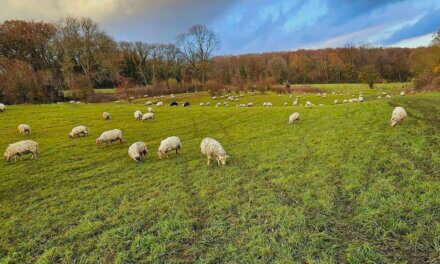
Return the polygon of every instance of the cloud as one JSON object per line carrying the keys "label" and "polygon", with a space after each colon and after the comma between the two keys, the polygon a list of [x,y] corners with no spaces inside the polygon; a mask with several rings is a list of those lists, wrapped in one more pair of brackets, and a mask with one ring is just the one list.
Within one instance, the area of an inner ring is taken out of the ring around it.
{"label": "cloud", "polygon": [[395,32],[387,39],[382,42],[385,44],[391,44],[399,42],[403,40],[409,39],[421,36],[435,32],[440,29],[440,8],[429,12],[418,20],[417,22],[411,25],[406,26]]}
{"label": "cloud", "polygon": [[100,23],[101,27],[117,40],[139,40],[147,42],[174,42],[177,35],[187,30],[191,25],[199,23],[206,25],[218,34],[223,44],[217,54],[234,54],[280,50],[292,50],[300,48],[315,48],[341,46],[348,43],[355,44],[365,42],[369,42],[381,45],[390,45],[423,35],[434,31],[440,27],[440,2],[435,0],[272,0],[98,0],[0,0],[0,19],[15,19],[55,21],[62,17],[71,15],[90,17]]}

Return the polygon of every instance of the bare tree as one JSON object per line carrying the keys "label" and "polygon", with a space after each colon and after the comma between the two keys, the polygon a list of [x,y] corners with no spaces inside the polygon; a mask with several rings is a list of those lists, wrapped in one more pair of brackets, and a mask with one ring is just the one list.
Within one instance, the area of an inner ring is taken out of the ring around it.
{"label": "bare tree", "polygon": [[205,26],[200,24],[196,24],[189,29],[189,31],[178,36],[177,41],[177,46],[184,61],[190,68],[194,71],[200,72],[201,76],[201,80],[203,84],[205,83],[208,64],[213,55],[213,52],[220,46],[220,42],[216,34]]}

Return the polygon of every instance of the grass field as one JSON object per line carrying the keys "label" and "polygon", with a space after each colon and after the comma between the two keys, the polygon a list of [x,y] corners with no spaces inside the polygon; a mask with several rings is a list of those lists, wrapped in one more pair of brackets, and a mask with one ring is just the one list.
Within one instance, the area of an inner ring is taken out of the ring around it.
{"label": "grass field", "polygon": [[[322,98],[315,95],[300,95],[302,104],[306,99],[325,106],[311,108],[293,107],[288,96],[266,95],[246,96],[237,103],[271,101],[276,107],[235,108],[213,107],[214,102],[206,93],[178,95],[178,101],[211,102],[211,107],[194,106],[189,109],[164,107],[156,109],[156,120],[152,122],[134,121],[133,112],[138,109],[145,112],[144,99],[128,104],[35,105],[9,106],[6,112],[0,114],[0,149],[4,150],[10,143],[27,138],[40,142],[41,157],[38,161],[0,162],[0,263],[314,263],[439,263],[440,254],[440,93],[420,94],[376,100],[379,90],[368,91],[365,103],[331,105],[334,99],[348,99],[351,95]],[[204,137],[213,137],[220,141],[231,157],[226,166],[206,165],[206,158],[200,153],[199,144]],[[179,136],[183,144],[183,153],[168,160],[159,160],[156,153],[161,139],[173,135]],[[126,143],[102,147],[95,146],[95,140],[103,130],[121,128]],[[138,165],[126,155],[129,144],[144,140],[150,151],[150,157]],[[396,105],[405,107],[409,115],[403,126],[389,127],[390,112]],[[90,137],[72,140],[66,136],[75,125],[87,125],[91,131]],[[29,124],[34,130],[30,136],[20,136],[16,130],[19,123]],[[301,112],[300,124],[287,125],[288,116],[295,111]],[[113,118],[105,122],[100,115],[108,110]],[[283,102],[290,102],[288,107],[281,107]]]}

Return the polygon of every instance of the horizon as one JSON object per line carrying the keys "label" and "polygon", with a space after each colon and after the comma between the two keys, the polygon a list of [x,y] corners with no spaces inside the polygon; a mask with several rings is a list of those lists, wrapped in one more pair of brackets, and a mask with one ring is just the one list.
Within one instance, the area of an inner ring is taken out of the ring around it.
{"label": "horizon", "polygon": [[28,5],[34,1],[16,0],[7,0],[0,3],[0,16],[6,20],[26,20],[54,22],[65,16],[89,17],[99,23],[101,29],[118,41],[141,41],[151,43],[174,43],[177,35],[185,31],[194,24],[203,24],[216,33],[221,41],[220,48],[215,52],[215,56],[224,56],[284,51],[311,50],[342,47],[346,45],[358,45],[364,43],[377,47],[395,47],[412,48],[428,45],[433,35],[440,27],[440,2],[432,0],[420,2],[413,0],[397,0],[377,1],[361,0],[354,3],[347,0],[325,0],[295,1],[279,0],[271,2],[263,0],[251,1],[212,1],[208,3],[198,0],[187,0],[183,1],[169,0],[158,3],[149,0],[143,1],[130,1],[112,0],[71,3],[66,0],[44,0],[35,5]]}

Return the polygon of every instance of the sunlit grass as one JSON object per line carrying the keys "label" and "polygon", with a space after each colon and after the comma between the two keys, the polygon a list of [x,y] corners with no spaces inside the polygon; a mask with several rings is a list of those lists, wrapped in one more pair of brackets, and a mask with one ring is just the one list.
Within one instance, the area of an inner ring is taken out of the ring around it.
{"label": "sunlit grass", "polygon": [[[440,256],[439,172],[440,168],[440,94],[395,96],[390,99],[376,99],[379,89],[366,94],[366,103],[332,105],[333,100],[350,98],[356,91],[340,96],[299,95],[302,104],[308,99],[317,105],[313,108],[293,107],[289,95],[247,95],[237,103],[255,102],[256,108],[237,108],[230,102],[231,107],[213,107],[218,102],[224,103],[225,99],[212,100],[207,93],[177,95],[178,102],[191,101],[193,108],[154,107],[157,119],[153,122],[139,122],[132,117],[135,110],[147,110],[143,104],[147,99],[138,99],[136,103],[39,105],[9,106],[6,112],[0,114],[0,149],[5,149],[10,143],[27,138],[40,142],[41,158],[31,162],[28,157],[22,162],[0,163],[0,263],[86,263],[113,262],[128,263],[151,262],[167,263],[188,262],[211,263],[227,262],[232,263],[312,263],[378,263],[385,262],[408,263],[437,262]],[[220,141],[231,157],[226,167],[206,166],[206,158],[200,153],[199,144],[204,137],[213,137]],[[156,153],[161,139],[173,135],[179,136],[183,144],[183,153],[168,160],[159,160]],[[116,128],[122,130],[126,143],[97,148],[94,141],[102,131]],[[129,144],[144,140],[150,151],[150,156],[138,165],[127,156]],[[391,128],[389,122],[391,111],[395,105],[405,106],[409,115],[404,125]],[[92,132],[89,137],[72,140],[67,135],[75,125],[87,125]],[[29,124],[34,131],[28,136],[20,136],[15,128],[21,123]],[[301,112],[300,124],[287,125],[288,116],[295,111]],[[108,110],[113,118],[105,122],[100,115]],[[270,101],[276,106],[269,109],[260,106],[263,101]],[[197,103],[210,101],[211,107],[199,107]],[[289,107],[281,107],[287,101]]]}

